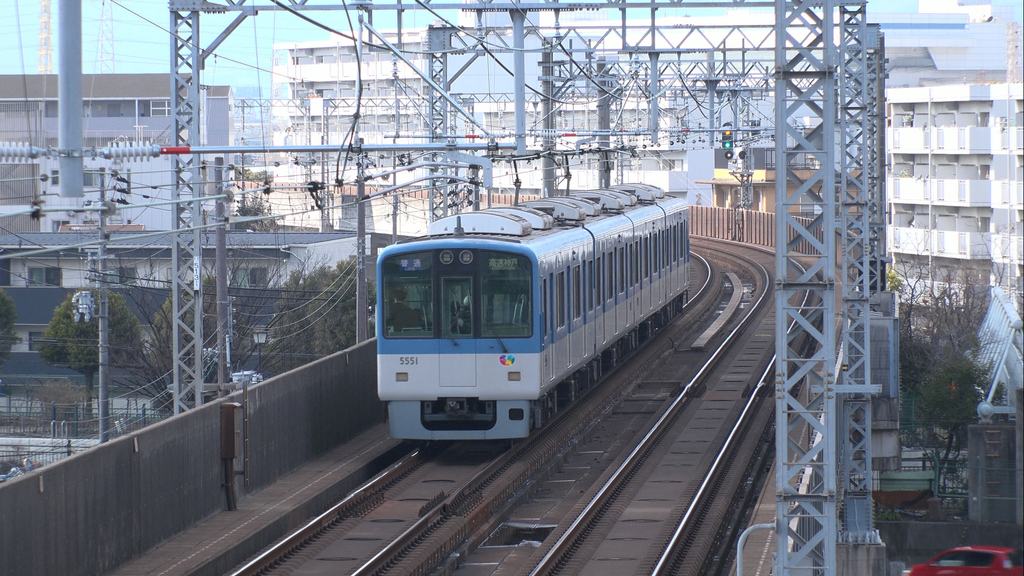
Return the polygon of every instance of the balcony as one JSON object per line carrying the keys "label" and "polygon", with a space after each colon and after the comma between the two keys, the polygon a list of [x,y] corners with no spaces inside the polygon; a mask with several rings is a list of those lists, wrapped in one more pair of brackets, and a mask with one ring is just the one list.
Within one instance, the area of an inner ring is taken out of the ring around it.
{"label": "balcony", "polygon": [[968,260],[973,259],[990,260],[992,251],[987,234],[976,232],[967,232],[897,227],[892,227],[890,236],[888,249],[894,253],[925,255],[931,255],[939,257]]}
{"label": "balcony", "polygon": [[988,180],[931,179],[928,183],[930,190],[930,194],[933,204],[966,207],[990,207],[992,198],[991,193],[992,183]]}
{"label": "balcony", "polygon": [[991,129],[986,127],[948,127],[932,127],[933,135],[931,139],[933,146],[933,152],[952,154],[991,154],[993,133]]}
{"label": "balcony", "polygon": [[966,232],[937,230],[933,232],[934,254],[942,257],[961,259],[991,259],[991,247],[986,234],[975,232]]}
{"label": "balcony", "polygon": [[992,182],[987,180],[932,179],[921,178],[892,178],[888,181],[891,192],[891,198],[894,203],[915,204],[929,204],[965,207],[990,207],[992,202]]}
{"label": "balcony", "polygon": [[927,153],[929,149],[929,132],[922,128],[916,127],[901,127],[892,129],[892,133],[890,138],[893,152],[900,153]]}
{"label": "balcony", "polygon": [[917,254],[922,255],[930,253],[931,243],[931,235],[932,231],[926,229],[903,227],[891,227],[888,236],[888,250],[894,253],[913,254]]}

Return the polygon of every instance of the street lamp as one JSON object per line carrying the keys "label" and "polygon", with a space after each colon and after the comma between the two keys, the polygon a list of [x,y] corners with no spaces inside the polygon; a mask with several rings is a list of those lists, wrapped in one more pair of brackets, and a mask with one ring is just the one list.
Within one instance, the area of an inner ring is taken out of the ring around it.
{"label": "street lamp", "polygon": [[257,373],[261,374],[262,356],[262,347],[267,341],[268,333],[264,330],[255,330],[253,333],[253,338],[258,350],[258,356]]}

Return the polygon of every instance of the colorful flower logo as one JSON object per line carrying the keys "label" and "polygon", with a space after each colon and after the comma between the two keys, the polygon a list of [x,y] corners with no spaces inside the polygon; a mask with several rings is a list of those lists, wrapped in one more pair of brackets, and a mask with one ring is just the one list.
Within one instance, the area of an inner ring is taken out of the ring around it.
{"label": "colorful flower logo", "polygon": [[499,362],[504,366],[511,366],[515,363],[516,357],[512,354],[504,354],[499,357]]}

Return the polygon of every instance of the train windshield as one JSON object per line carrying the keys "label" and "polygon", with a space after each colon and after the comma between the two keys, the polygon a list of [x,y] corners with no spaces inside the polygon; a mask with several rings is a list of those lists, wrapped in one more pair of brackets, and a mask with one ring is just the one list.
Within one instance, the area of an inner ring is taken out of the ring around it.
{"label": "train windshield", "polygon": [[480,251],[479,255],[482,296],[482,314],[481,335],[486,338],[527,337],[532,336],[531,291],[531,265],[529,259],[523,256],[502,252]]}
{"label": "train windshield", "polygon": [[387,259],[382,265],[384,290],[383,307],[384,335],[390,338],[430,338],[434,336],[433,315],[432,252],[420,252],[407,254]]}

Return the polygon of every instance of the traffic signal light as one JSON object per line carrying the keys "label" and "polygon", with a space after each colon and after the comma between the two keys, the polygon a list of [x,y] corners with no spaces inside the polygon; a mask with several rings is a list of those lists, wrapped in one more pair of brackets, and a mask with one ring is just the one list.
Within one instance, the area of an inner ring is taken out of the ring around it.
{"label": "traffic signal light", "polygon": [[723,131],[722,140],[722,146],[725,152],[725,158],[729,160],[733,159],[734,153],[733,148],[734,144],[733,139],[733,132],[731,129]]}

